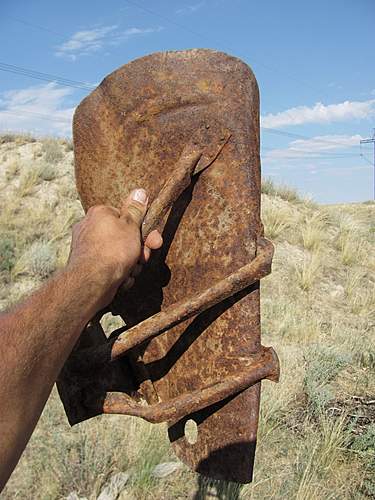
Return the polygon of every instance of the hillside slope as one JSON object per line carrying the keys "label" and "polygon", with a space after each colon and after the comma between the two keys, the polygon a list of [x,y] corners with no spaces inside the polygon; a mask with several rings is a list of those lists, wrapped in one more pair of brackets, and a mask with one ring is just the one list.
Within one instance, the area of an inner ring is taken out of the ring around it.
{"label": "hillside slope", "polygon": [[[263,185],[262,214],[266,236],[273,240],[276,248],[272,274],[262,281],[262,301],[263,345],[273,345],[280,357],[282,374],[279,385],[265,381],[262,387],[262,407],[254,483],[241,488],[234,484],[203,483],[208,493],[222,494],[221,498],[276,499],[369,498],[375,495],[375,203],[332,206],[319,206],[310,201],[301,199],[293,190],[276,187],[267,180]],[[73,491],[83,497],[95,499],[108,479],[116,472],[128,470],[130,477],[120,498],[159,499],[193,498],[199,478],[184,467],[163,478],[155,478],[152,472],[156,464],[177,460],[170,450],[163,426],[153,426],[133,418],[113,416],[101,417],[70,429],[57,396],[53,393],[35,433],[4,494],[4,498],[35,498],[52,499],[63,498]],[[10,307],[66,262],[69,249],[71,225],[84,215],[74,187],[72,146],[68,141],[3,135],[0,140],[0,311]]]}

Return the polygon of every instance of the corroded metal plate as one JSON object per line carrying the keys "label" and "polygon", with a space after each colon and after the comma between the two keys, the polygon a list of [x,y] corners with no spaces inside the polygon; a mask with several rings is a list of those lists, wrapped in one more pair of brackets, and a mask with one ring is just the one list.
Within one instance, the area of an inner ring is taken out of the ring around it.
{"label": "corroded metal plate", "polygon": [[[74,118],[74,144],[77,187],[85,210],[95,204],[110,204],[119,208],[130,189],[144,186],[153,201],[173,170],[184,146],[203,122],[224,124],[232,136],[213,164],[199,175],[174,204],[166,219],[163,233],[164,245],[153,257],[122,304],[119,312],[130,327],[168,306],[206,288],[255,258],[257,237],[262,233],[260,217],[259,106],[258,88],[255,78],[248,66],[238,59],[212,50],[192,50],[179,52],[157,53],[134,61],[113,72],[79,105]],[[128,359],[138,391],[148,403],[164,401],[208,385],[240,370],[243,362],[260,350],[259,288],[258,283],[195,317],[184,322],[148,342]],[[259,383],[238,394],[176,422],[169,422],[169,437],[178,456],[197,471],[215,478],[243,482],[251,481],[259,410],[260,387]],[[199,425],[196,444],[189,444],[184,432],[185,422],[191,418]]]}

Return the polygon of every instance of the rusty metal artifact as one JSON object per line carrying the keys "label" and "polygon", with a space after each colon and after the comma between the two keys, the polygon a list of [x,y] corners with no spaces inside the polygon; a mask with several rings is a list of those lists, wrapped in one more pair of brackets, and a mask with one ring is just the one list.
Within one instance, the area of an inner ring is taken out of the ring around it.
{"label": "rusty metal artifact", "polygon": [[[261,379],[277,381],[279,374],[278,358],[272,348],[262,347],[260,339],[259,280],[271,272],[273,245],[263,237],[260,213],[259,107],[258,87],[251,69],[238,59],[216,51],[200,50],[158,53],[133,61],[110,74],[76,109],[73,128],[77,188],[85,210],[94,205],[106,203],[119,208],[130,190],[142,186],[149,192],[150,204],[142,229],[143,239],[156,227],[163,233],[163,247],[155,252],[129,292],[120,288],[109,310],[123,319],[125,326],[109,334],[103,331],[100,320],[105,311],[101,311],[87,326],[60,375],[58,389],[70,423],[74,424],[101,413],[116,413],[138,416],[152,422],[167,422],[169,438],[177,455],[195,471],[213,478],[244,483],[251,482],[258,422]],[[185,426],[192,419],[197,425],[196,443],[188,438]]]}

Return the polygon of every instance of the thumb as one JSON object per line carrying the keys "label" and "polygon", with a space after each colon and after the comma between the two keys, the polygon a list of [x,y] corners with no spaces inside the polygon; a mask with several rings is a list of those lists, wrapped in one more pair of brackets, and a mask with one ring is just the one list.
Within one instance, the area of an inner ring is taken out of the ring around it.
{"label": "thumb", "polygon": [[148,198],[146,191],[141,188],[139,188],[132,191],[127,197],[121,210],[121,218],[129,219],[133,222],[140,228],[147,210]]}

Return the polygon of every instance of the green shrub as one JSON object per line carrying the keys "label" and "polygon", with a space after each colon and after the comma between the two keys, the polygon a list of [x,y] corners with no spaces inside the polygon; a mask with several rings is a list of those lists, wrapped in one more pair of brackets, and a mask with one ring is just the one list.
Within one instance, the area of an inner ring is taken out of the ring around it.
{"label": "green shrub", "polygon": [[15,261],[15,243],[13,238],[5,235],[0,237],[0,271],[11,271],[14,265]]}
{"label": "green shrub", "polygon": [[26,274],[41,278],[47,278],[56,268],[57,262],[56,253],[53,247],[48,243],[41,241],[35,241],[30,247],[20,258],[15,265],[13,271],[15,276],[22,274]]}
{"label": "green shrub", "polygon": [[56,166],[52,163],[43,163],[40,167],[39,171],[39,175],[41,179],[45,181],[49,181],[54,180],[57,176],[57,170]]}
{"label": "green shrub", "polygon": [[303,381],[303,386],[306,397],[309,410],[313,416],[318,416],[334,396],[332,387],[330,383],[335,377],[349,362],[348,357],[341,354],[331,348],[317,346],[313,346],[307,352],[305,356],[306,369]]}

